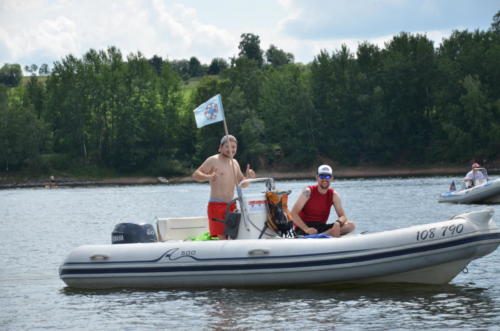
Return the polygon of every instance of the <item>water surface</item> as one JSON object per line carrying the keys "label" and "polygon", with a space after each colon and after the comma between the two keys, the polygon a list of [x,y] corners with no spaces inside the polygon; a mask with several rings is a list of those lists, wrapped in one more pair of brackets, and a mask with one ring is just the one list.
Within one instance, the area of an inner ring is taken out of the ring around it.
{"label": "water surface", "polygon": [[[305,327],[316,330],[388,329],[499,329],[500,321],[500,250],[470,264],[466,273],[461,273],[450,283],[442,286],[394,285],[342,286],[324,290],[302,289],[247,290],[224,289],[196,291],[176,290],[136,290],[88,291],[68,289],[58,276],[58,268],[70,250],[80,245],[109,243],[114,225],[120,222],[154,222],[155,217],[204,216],[209,191],[208,184],[180,184],[182,185],[0,190],[0,325],[6,330],[45,329],[93,329],[97,330],[178,329],[301,329]],[[452,178],[447,177],[363,179],[334,181],[334,187],[340,194],[348,217],[357,223],[357,232],[374,232],[445,220],[463,211],[483,209],[483,205],[440,204],[436,201],[439,193],[447,188]],[[290,205],[295,201],[302,188],[313,183],[309,181],[277,181],[278,189],[291,189]],[[500,205],[493,205],[496,220],[500,225]]]}

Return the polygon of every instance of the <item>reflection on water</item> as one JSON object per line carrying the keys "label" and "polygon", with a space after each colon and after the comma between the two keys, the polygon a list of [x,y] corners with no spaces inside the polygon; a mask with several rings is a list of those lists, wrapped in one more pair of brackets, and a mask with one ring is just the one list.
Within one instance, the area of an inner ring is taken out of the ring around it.
{"label": "reflection on water", "polygon": [[231,289],[196,291],[176,290],[145,291],[141,290],[88,291],[64,289],[61,293],[67,296],[70,308],[75,302],[81,311],[91,313],[97,310],[106,316],[116,318],[134,311],[148,311],[152,316],[144,316],[152,326],[168,328],[177,326],[181,319],[183,326],[196,328],[202,326],[209,326],[216,329],[254,329],[256,325],[275,326],[276,329],[292,329],[301,328],[306,320],[308,327],[315,329],[329,328],[343,326],[358,329],[386,329],[388,325],[395,325],[391,329],[399,327],[413,329],[425,326],[439,328],[472,328],[480,325],[484,327],[493,326],[495,317],[493,312],[498,305],[490,296],[489,290],[483,288],[452,285],[438,286],[409,285],[404,284],[373,284],[362,286],[338,286],[329,289],[315,290],[285,289],[265,290],[243,290]]}
{"label": "reflection on water", "polygon": [[[6,330],[23,329],[149,329],[301,329],[305,327],[315,330],[348,329],[423,329],[436,328],[495,329],[500,323],[500,288],[497,283],[500,270],[500,256],[497,252],[471,263],[466,274],[460,274],[447,286],[433,286],[382,284],[340,286],[318,289],[284,289],[250,290],[228,289],[194,291],[184,290],[76,290],[67,288],[57,275],[59,265],[72,248],[85,244],[110,243],[110,234],[115,224],[121,222],[153,222],[155,217],[204,215],[208,196],[208,184],[184,184],[180,185],[122,187],[5,190],[0,192],[0,307],[0,325]],[[446,189],[451,179],[445,177],[406,178],[334,181],[334,187],[340,194],[348,217],[357,223],[357,232],[374,232],[443,220],[467,210],[482,209],[482,205],[454,205],[437,203],[437,196]],[[278,189],[292,190],[290,205],[294,203],[301,191],[310,181],[277,181]],[[500,206],[495,204],[496,220],[500,223]]]}

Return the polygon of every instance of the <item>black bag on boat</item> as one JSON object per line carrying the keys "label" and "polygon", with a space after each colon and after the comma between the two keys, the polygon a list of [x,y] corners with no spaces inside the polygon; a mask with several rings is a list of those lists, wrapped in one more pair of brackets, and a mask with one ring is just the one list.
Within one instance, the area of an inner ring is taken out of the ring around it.
{"label": "black bag on boat", "polygon": [[275,190],[273,190],[266,192],[266,197],[268,209],[267,221],[266,222],[266,226],[275,232],[282,237],[295,237],[295,234],[293,230],[293,223],[291,214],[288,209],[287,202],[288,204],[288,196],[292,191],[283,191],[279,192]]}

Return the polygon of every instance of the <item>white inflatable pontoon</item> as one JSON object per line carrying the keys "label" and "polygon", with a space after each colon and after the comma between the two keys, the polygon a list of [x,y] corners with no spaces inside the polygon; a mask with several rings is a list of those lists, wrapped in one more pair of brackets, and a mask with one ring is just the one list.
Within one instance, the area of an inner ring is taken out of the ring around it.
{"label": "white inflatable pontoon", "polygon": [[[104,288],[199,288],[310,287],[329,286],[345,283],[371,283],[386,282],[440,284],[449,282],[473,260],[495,251],[500,242],[500,232],[492,218],[493,212],[492,208],[460,214],[446,221],[369,234],[352,234],[339,238],[320,238],[314,239],[282,238],[265,227],[267,211],[265,194],[261,192],[243,195],[241,184],[238,188],[241,219],[236,240],[193,241],[184,239],[195,237],[207,231],[207,219],[203,217],[191,218],[157,219],[158,242],[80,246],[73,250],[60,267],[59,273],[61,278],[69,287],[89,289]],[[275,186],[271,178],[245,180],[251,182],[265,181],[269,190]]]}
{"label": "white inflatable pontoon", "polygon": [[486,179],[480,181],[471,187],[465,187],[464,183],[453,181],[448,192],[442,193],[439,198],[439,202],[462,203],[466,204],[479,203],[500,203],[500,179],[492,180],[488,180],[486,169],[480,168],[484,173]]}

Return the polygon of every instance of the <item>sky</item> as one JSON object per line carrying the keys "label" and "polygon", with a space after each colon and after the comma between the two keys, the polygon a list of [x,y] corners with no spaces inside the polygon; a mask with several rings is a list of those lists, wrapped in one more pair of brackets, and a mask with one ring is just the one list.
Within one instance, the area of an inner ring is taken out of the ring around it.
{"label": "sky", "polygon": [[214,57],[228,59],[239,54],[238,46],[243,33],[252,33],[260,37],[261,49],[267,50],[271,44],[294,55],[296,62],[309,63],[323,50],[334,52],[344,44],[354,53],[360,43],[366,41],[383,48],[386,43],[401,32],[424,34],[435,43],[436,47],[455,30],[486,30],[490,28],[494,14],[500,10],[500,0],[226,0],[9,0],[0,0],[0,66],[6,63],[18,63],[24,65],[48,63],[50,69],[54,61],[59,61],[71,54],[79,58],[90,49],[104,50],[111,46],[117,47],[125,55],[140,52],[147,58],[157,55],[170,60],[188,59],[194,56],[203,63],[209,64]]}

